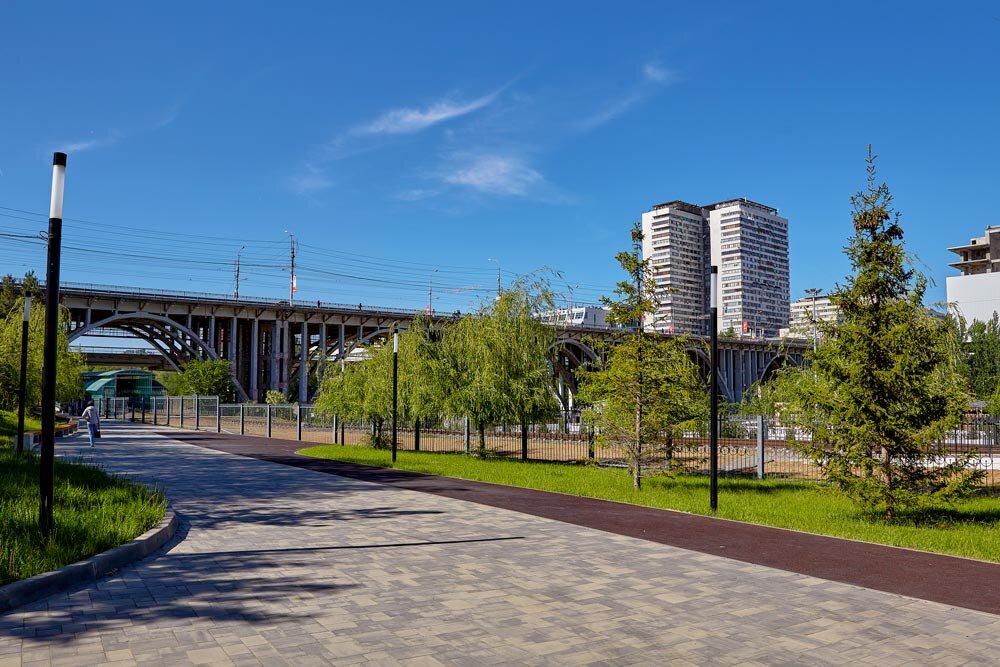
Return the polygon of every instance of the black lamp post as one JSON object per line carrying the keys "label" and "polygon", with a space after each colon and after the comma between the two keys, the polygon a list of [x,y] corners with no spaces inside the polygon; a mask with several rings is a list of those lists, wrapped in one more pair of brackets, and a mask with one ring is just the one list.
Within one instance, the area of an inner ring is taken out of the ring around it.
{"label": "black lamp post", "polygon": [[41,411],[40,502],[39,517],[39,527],[44,536],[50,535],[54,527],[52,518],[53,510],[56,374],[59,317],[59,292],[62,215],[67,155],[57,151],[53,157],[53,168],[48,235],[46,282],[46,296]]}
{"label": "black lamp post", "polygon": [[22,328],[20,367],[18,412],[16,450],[17,454],[21,454],[23,450],[24,426],[26,395],[26,385],[30,308],[31,299],[30,295],[24,295],[24,312]]}
{"label": "black lamp post", "polygon": [[392,387],[392,421],[391,444],[391,460],[395,463],[397,456],[397,413],[398,365],[398,331],[393,336],[393,364]]}
{"label": "black lamp post", "polygon": [[719,366],[718,353],[718,266],[711,266],[710,302],[710,345],[711,349],[710,370],[710,507],[713,512],[718,508],[718,373]]}

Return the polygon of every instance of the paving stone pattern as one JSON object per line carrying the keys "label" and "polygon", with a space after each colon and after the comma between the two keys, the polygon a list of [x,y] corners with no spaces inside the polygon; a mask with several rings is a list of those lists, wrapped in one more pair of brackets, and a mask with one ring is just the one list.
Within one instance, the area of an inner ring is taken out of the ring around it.
{"label": "paving stone pattern", "polygon": [[76,437],[59,446],[59,454],[95,460],[110,471],[161,484],[184,521],[180,534],[163,552],[101,581],[0,616],[0,667],[27,665],[665,665],[844,665],[952,665],[1000,663],[1000,617],[828,581],[480,505],[245,458],[179,443],[137,427],[111,426],[93,453]]}

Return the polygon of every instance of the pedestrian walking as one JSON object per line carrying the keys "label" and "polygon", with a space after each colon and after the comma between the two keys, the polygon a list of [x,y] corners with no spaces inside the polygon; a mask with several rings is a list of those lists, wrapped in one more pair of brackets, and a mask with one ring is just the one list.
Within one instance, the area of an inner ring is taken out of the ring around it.
{"label": "pedestrian walking", "polygon": [[100,420],[98,412],[92,400],[87,400],[87,406],[80,417],[87,423],[90,447],[95,447],[95,438],[100,438]]}

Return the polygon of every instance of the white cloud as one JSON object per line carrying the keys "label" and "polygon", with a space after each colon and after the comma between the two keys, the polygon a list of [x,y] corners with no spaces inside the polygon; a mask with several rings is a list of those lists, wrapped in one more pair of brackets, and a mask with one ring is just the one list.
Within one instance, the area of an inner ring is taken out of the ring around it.
{"label": "white cloud", "polygon": [[298,195],[307,195],[316,193],[333,187],[334,183],[326,174],[323,170],[310,163],[305,163],[301,172],[292,176],[287,179],[286,184],[289,190]]}
{"label": "white cloud", "polygon": [[69,154],[82,152],[97,147],[111,143],[115,143],[112,141],[105,141],[103,142],[96,139],[87,140],[67,143],[61,145],[61,151]]}
{"label": "white cloud", "polygon": [[399,200],[404,201],[417,201],[437,196],[440,192],[436,189],[418,188],[413,188],[397,193],[394,197]]}
{"label": "white cloud", "polygon": [[89,139],[57,144],[56,149],[68,153],[78,153],[92,149],[109,147],[137,135],[162,129],[170,125],[178,118],[181,104],[177,103],[168,108],[166,112],[156,121],[143,125],[133,126],[126,129],[115,128],[103,135]]}
{"label": "white cloud", "polygon": [[578,126],[582,131],[589,131],[609,122],[635,108],[657,92],[661,88],[674,83],[679,79],[674,72],[655,63],[646,63],[642,69],[642,79],[620,95],[605,104],[601,109],[579,121]]}
{"label": "white cloud", "polygon": [[468,187],[484,193],[514,196],[525,196],[531,188],[544,182],[544,177],[518,157],[486,154],[462,159],[460,165],[444,174],[443,180],[450,184]]}
{"label": "white cloud", "polygon": [[661,84],[668,84],[674,82],[676,79],[674,72],[668,69],[654,63],[646,63],[643,68],[643,74],[646,79],[653,82]]}
{"label": "white cloud", "polygon": [[357,128],[352,133],[359,135],[387,135],[415,133],[439,123],[466,115],[492,104],[497,97],[498,91],[466,102],[458,102],[446,100],[437,102],[424,109],[404,108],[387,111],[371,122]]}

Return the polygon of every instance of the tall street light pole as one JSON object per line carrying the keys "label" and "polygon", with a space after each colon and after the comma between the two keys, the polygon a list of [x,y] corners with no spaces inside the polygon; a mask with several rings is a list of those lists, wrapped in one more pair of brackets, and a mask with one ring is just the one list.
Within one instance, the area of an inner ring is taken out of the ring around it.
{"label": "tall street light pole", "polygon": [[718,266],[711,266],[710,304],[710,345],[711,349],[710,370],[710,508],[714,513],[718,508],[718,372],[719,368],[718,349]]}
{"label": "tall street light pole", "polygon": [[816,306],[816,297],[820,294],[821,290],[817,288],[809,288],[804,291],[811,296],[812,304],[811,318],[812,322],[813,353],[817,352],[817,329]]}
{"label": "tall street light pole", "polygon": [[392,386],[392,421],[391,444],[391,460],[395,463],[397,456],[397,410],[398,404],[397,400],[398,380],[398,332],[394,332],[393,337],[393,363]]}
{"label": "tall street light pole", "polygon": [[55,152],[53,158],[53,168],[48,236],[46,283],[46,296],[41,411],[40,499],[39,526],[44,537],[51,536],[53,527],[55,410],[58,342],[60,259],[63,203],[67,157],[65,153]]}
{"label": "tall street light pole", "polygon": [[24,298],[24,310],[22,328],[20,363],[19,394],[17,425],[16,451],[19,456],[23,450],[26,391],[27,362],[31,296],[26,294]]}

